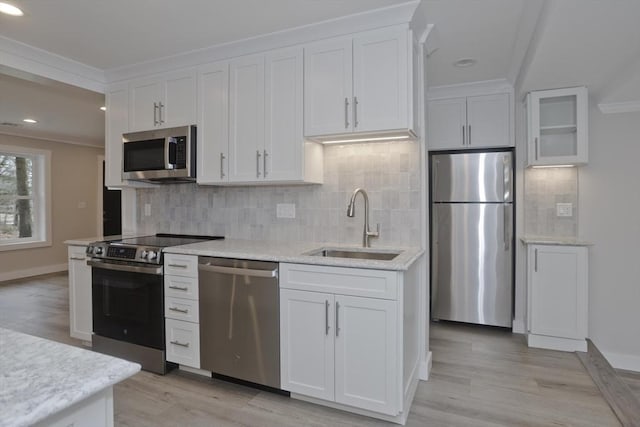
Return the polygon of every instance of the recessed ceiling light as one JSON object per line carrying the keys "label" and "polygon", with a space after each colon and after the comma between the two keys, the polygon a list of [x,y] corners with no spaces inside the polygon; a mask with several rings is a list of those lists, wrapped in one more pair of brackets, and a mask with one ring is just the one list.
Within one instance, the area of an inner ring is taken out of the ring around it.
{"label": "recessed ceiling light", "polygon": [[22,10],[10,4],[2,2],[0,2],[0,12],[6,14],[13,16],[23,16],[24,14]]}
{"label": "recessed ceiling light", "polygon": [[463,68],[467,67],[471,67],[477,63],[477,60],[472,58],[463,58],[454,62],[454,66]]}
{"label": "recessed ceiling light", "polygon": [[26,119],[22,119],[24,120],[22,121],[27,123],[34,124],[38,122],[34,119],[29,118],[24,118]]}
{"label": "recessed ceiling light", "polygon": [[107,110],[107,107],[106,106],[102,106],[101,105],[100,110],[105,111]]}

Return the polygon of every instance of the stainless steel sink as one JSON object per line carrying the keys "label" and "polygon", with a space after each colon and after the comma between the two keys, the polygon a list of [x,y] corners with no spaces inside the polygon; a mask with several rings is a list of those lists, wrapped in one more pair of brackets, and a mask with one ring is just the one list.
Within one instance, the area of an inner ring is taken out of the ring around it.
{"label": "stainless steel sink", "polygon": [[372,260],[383,260],[387,261],[392,260],[398,256],[401,252],[378,252],[353,249],[335,249],[324,248],[312,251],[306,254],[312,256],[330,257]]}

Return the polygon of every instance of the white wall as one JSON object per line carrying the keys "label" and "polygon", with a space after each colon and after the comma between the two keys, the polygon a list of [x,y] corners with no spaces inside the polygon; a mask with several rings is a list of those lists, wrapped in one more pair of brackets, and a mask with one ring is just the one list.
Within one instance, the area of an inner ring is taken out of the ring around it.
{"label": "white wall", "polygon": [[594,243],[590,249],[589,268],[590,291],[589,318],[589,337],[614,367],[640,371],[640,249],[640,158],[640,113],[628,113],[603,115],[594,104],[590,110],[589,149],[589,165],[579,168],[580,194],[580,237]]}

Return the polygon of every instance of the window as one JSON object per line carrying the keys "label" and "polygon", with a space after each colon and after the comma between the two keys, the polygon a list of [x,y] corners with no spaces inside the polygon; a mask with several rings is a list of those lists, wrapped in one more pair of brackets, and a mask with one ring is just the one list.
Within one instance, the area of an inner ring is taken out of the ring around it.
{"label": "window", "polygon": [[0,251],[6,250],[45,246],[51,245],[50,194],[50,152],[43,150],[34,150],[29,148],[0,145]]}

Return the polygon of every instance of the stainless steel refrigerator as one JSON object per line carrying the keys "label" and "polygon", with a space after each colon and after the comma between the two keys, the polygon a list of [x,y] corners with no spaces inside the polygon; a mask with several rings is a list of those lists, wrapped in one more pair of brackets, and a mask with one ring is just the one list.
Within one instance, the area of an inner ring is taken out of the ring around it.
{"label": "stainless steel refrigerator", "polygon": [[431,156],[431,317],[435,320],[446,320],[506,327],[512,327],[513,297],[513,153],[509,151],[489,151],[448,154],[435,154]]}

